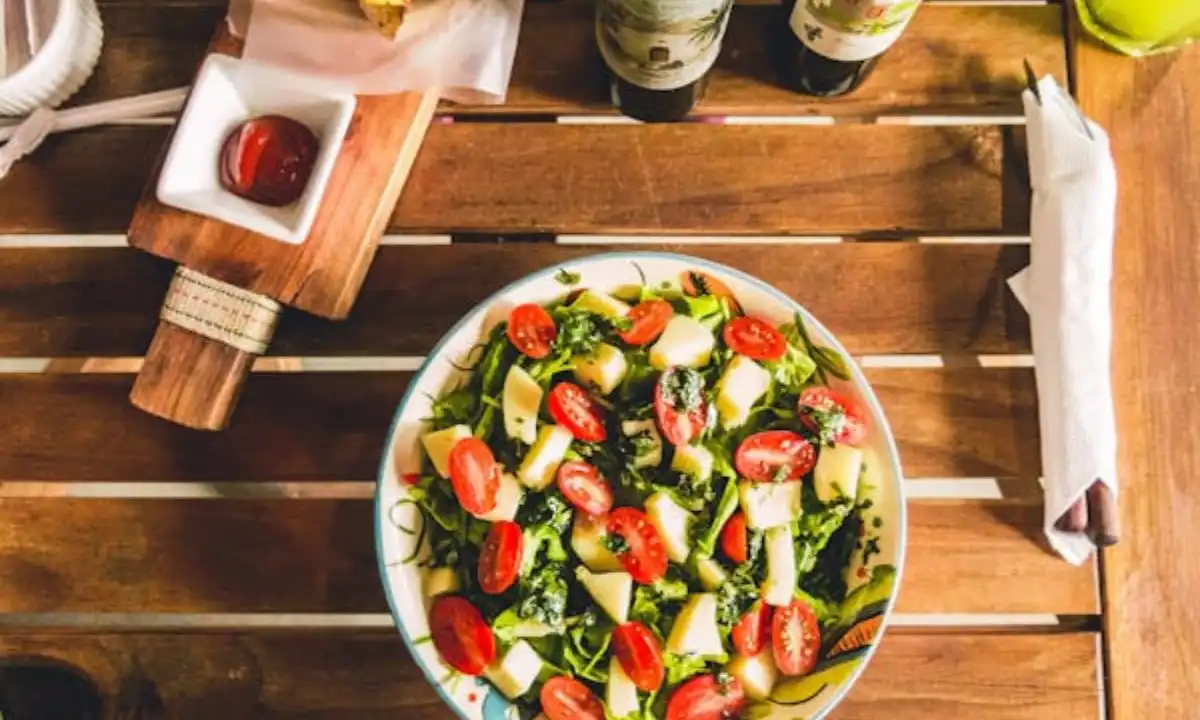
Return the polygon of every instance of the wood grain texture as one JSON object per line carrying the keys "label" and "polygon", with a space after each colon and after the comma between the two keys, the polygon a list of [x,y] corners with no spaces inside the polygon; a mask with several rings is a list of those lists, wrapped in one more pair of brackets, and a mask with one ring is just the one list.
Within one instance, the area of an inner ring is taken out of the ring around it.
{"label": "wood grain texture", "polygon": [[[29,375],[0,373],[0,458],[0,481],[259,481],[374,480],[385,435],[410,376],[401,372],[346,372],[258,374],[250,379],[229,429],[214,435],[201,435],[142,413],[125,402],[133,378],[122,375]],[[1030,369],[955,368],[946,370],[874,369],[866,372],[885,408],[898,444],[907,477],[1037,477],[1040,469],[1033,375]]]}
{"label": "wood grain texture", "polygon": [[845,126],[824,127],[673,125],[569,126],[457,123],[433,131],[414,169],[414,181],[402,196],[392,220],[394,229],[417,231],[445,230],[598,233],[767,234],[879,234],[899,229],[933,233],[1022,233],[1023,226],[1006,221],[1005,203],[1026,203],[1024,198],[1004,196],[1005,157],[1002,130],[988,126],[957,127]]}
{"label": "wood grain texture", "polygon": [[[0,498],[0,579],[7,590],[0,599],[0,612],[318,612],[387,612],[375,562],[373,504],[365,500],[91,500]],[[1096,610],[1094,567],[1067,568],[1039,545],[1040,509],[1036,504],[1011,501],[917,502],[910,503],[910,540],[898,608],[903,612],[1090,614]]]}
{"label": "wood grain texture", "polygon": [[242,387],[250,372],[256,355],[193,332],[168,322],[161,321],[146,352],[146,357],[130,392],[130,402],[145,412],[195,430],[217,431],[224,427],[235,409]]}
{"label": "wood grain texture", "polygon": [[[411,660],[401,640],[394,632],[284,633],[269,634],[6,635],[0,642],[0,652],[42,655],[67,662],[92,676],[105,694],[108,706],[122,710],[156,708],[155,712],[133,717],[202,720],[218,717],[259,718],[266,720],[381,720],[402,716],[420,720],[452,717]],[[835,720],[959,718],[990,720],[1098,719],[1096,637],[1085,633],[1047,636],[889,633],[860,681],[831,719]]]}
{"label": "wood grain texture", "polygon": [[[794,297],[826,324],[852,353],[1004,353],[1029,351],[1028,316],[1003,289],[1002,281],[1028,263],[1027,245],[937,245],[886,242],[797,245],[754,245],[750,239],[745,245],[695,246],[644,244],[638,250],[679,252],[723,263],[753,274]],[[545,243],[485,244],[381,248],[349,320],[337,324],[300,313],[285,314],[270,351],[282,355],[425,355],[448,329],[482,298],[533,271],[606,250],[614,246],[569,246]],[[126,249],[43,249],[0,250],[0,356],[132,356],[144,353],[171,272],[167,264]],[[827,291],[830,278],[850,278],[836,293]]]}
{"label": "wood grain texture", "polygon": [[[1035,613],[1046,612],[1045,596],[1055,597],[1059,606],[1075,609],[1053,613],[1095,613],[1099,607],[1093,562],[1073,568],[1045,549],[1043,514],[1040,505],[1016,501],[977,502],[971,501],[910,501],[910,548],[914,549],[904,570],[898,608],[911,612],[915,602],[922,612],[989,612],[996,602],[1003,602],[1006,612]],[[1021,546],[1027,547],[1020,568],[1004,562],[994,564],[981,560],[982,556],[1001,555]],[[925,591],[938,588],[924,597]]]}
{"label": "wood grain texture", "polygon": [[[922,9],[864,86],[849,96],[833,99],[816,99],[781,88],[770,54],[786,22],[781,5],[736,7],[698,115],[824,115],[857,116],[935,114],[980,116],[1022,114],[1018,92],[1024,86],[1019,59],[1026,56],[1039,71],[1066,78],[1060,9],[1052,6],[979,7],[929,5]],[[594,44],[594,10],[589,2],[567,1],[526,4],[507,101],[504,105],[467,107],[443,104],[442,113],[585,114],[614,114],[604,77],[604,67]],[[158,2],[145,5],[114,4],[101,7],[110,34],[96,77],[83,92],[80,102],[130,95],[188,83],[202,55],[209,31],[222,13],[218,8],[190,3],[171,6]]]}
{"label": "wood grain texture", "polygon": [[1084,109],[1108,130],[1120,179],[1113,287],[1114,348],[1113,359],[1114,397],[1120,436],[1119,450],[1121,542],[1103,553],[1107,651],[1111,692],[1111,718],[1124,720],[1152,717],[1175,720],[1195,717],[1195,699],[1200,696],[1200,629],[1189,600],[1200,592],[1200,565],[1190,556],[1200,522],[1200,425],[1196,421],[1200,398],[1196,359],[1200,354],[1200,328],[1193,319],[1200,289],[1200,212],[1193,199],[1200,194],[1200,167],[1193,152],[1200,128],[1200,48],[1134,61],[1083,41],[1076,47],[1078,94]]}
{"label": "wood grain texture", "polygon": [[[1025,158],[1009,151],[1008,138],[1024,130],[983,126],[921,127],[858,125],[824,127],[676,125],[573,126],[538,123],[460,123],[432,126],[389,226],[392,231],[437,232],[739,234],[1026,234],[1028,230],[1027,192],[1013,190]],[[124,232],[167,129],[145,127],[112,127],[51,137],[37,153],[16,166],[0,184],[0,233]],[[242,285],[245,276],[221,278]]]}
{"label": "wood grain texture", "polygon": [[[309,233],[302,244],[291,244],[209,217],[169,207],[157,199],[158,167],[151,171],[128,230],[128,244],[215,278],[275,299],[290,306],[325,317],[342,318],[349,312],[386,226],[388,215],[408,178],[437,101],[436,91],[358,97],[350,123],[340,146]],[[215,52],[240,56],[241,44],[220,24],[211,46]]]}

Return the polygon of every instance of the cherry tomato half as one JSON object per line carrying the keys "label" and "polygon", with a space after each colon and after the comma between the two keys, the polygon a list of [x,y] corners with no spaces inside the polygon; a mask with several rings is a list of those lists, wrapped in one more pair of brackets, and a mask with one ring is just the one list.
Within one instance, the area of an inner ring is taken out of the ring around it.
{"label": "cherry tomato half", "polygon": [[557,329],[552,318],[546,310],[533,302],[514,307],[510,312],[506,331],[511,343],[520,352],[534,359],[542,359],[549,355],[552,344],[557,335]]}
{"label": "cherry tomato half", "polygon": [[748,557],[748,546],[746,520],[743,512],[739,510],[733,514],[722,529],[720,537],[721,547],[726,557],[733,562],[737,564],[745,563]]}
{"label": "cherry tomato half", "polygon": [[430,611],[430,626],[433,643],[444,661],[459,672],[470,675],[479,675],[496,659],[496,645],[492,630],[478,609],[462,597],[451,595],[442,595],[435,600]]}
{"label": "cherry tomato half", "polygon": [[663,372],[656,385],[654,397],[654,407],[659,428],[664,438],[674,446],[686,445],[699,436],[704,429],[708,419],[708,407],[704,395],[702,378],[694,369],[683,367],[672,367]]}
{"label": "cherry tomato half", "polygon": [[729,677],[723,685],[711,673],[694,677],[676,689],[668,703],[665,720],[720,720],[737,717],[741,711],[745,701],[744,691],[741,684],[736,678]]}
{"label": "cherry tomato half", "polygon": [[632,323],[630,328],[619,333],[622,340],[630,345],[643,346],[653,341],[662,333],[673,314],[673,309],[669,302],[661,299],[649,299],[641,302],[630,310],[625,317]]}
{"label": "cherry tomato half", "polygon": [[797,401],[799,417],[806,427],[816,433],[821,431],[820,425],[813,416],[813,411],[841,416],[841,426],[835,432],[832,439],[835,443],[855,445],[863,441],[867,433],[866,417],[860,405],[845,395],[826,387],[810,387],[802,391]]}
{"label": "cherry tomato half", "polygon": [[773,654],[779,671],[785,675],[792,676],[804,675],[812,671],[816,664],[821,641],[818,621],[812,609],[805,602],[794,598],[788,606],[775,609],[772,624],[771,634]]}
{"label": "cherry tomato half", "polygon": [[769,634],[772,617],[771,608],[763,602],[758,602],[745,613],[732,628],[731,637],[738,654],[747,657],[753,657],[759,654],[766,646]]}
{"label": "cherry tomato half", "polygon": [[583,513],[593,516],[604,514],[613,506],[613,495],[608,483],[595,466],[583,461],[570,461],[562,464],[557,473],[557,484],[564,497]]}
{"label": "cherry tomato half", "polygon": [[605,720],[604,705],[583,683],[566,676],[557,676],[546,681],[541,690],[540,697],[543,712],[549,720]]}
{"label": "cherry tomato half", "polygon": [[510,521],[500,521],[492,524],[487,537],[480,551],[477,576],[481,589],[488,594],[499,594],[505,592],[517,579],[523,556],[523,532],[519,525]]}
{"label": "cherry tomato half", "polygon": [[619,626],[613,633],[612,643],[614,653],[623,670],[638,689],[647,692],[653,692],[661,686],[665,676],[662,651],[658,640],[651,630],[640,622],[632,621]]}
{"label": "cherry tomato half", "polygon": [[740,444],[735,453],[734,464],[739,475],[756,482],[769,482],[775,480],[781,468],[786,466],[787,470],[782,479],[788,481],[799,480],[812,469],[816,462],[816,452],[811,443],[799,434],[788,430],[771,430],[750,435]]}
{"label": "cherry tomato half", "polygon": [[777,329],[761,319],[745,316],[731,319],[723,328],[723,337],[725,344],[735,352],[756,360],[777,360],[785,354],[788,342]]}
{"label": "cherry tomato half", "polygon": [[626,549],[616,554],[619,560],[635,581],[644,584],[651,584],[664,576],[669,564],[661,538],[644,513],[634,508],[623,507],[612,511],[608,518],[607,525],[607,533],[618,535],[623,541]]}
{"label": "cherry tomato half", "polygon": [[555,422],[565,427],[576,439],[586,442],[600,442],[606,440],[607,434],[600,406],[578,385],[568,382],[561,382],[551,390],[548,401],[548,409]]}
{"label": "cherry tomato half", "polygon": [[479,515],[489,512],[496,507],[500,482],[500,469],[490,448],[481,439],[470,437],[457,441],[450,452],[448,462],[451,484],[457,498],[463,509],[472,514]]}

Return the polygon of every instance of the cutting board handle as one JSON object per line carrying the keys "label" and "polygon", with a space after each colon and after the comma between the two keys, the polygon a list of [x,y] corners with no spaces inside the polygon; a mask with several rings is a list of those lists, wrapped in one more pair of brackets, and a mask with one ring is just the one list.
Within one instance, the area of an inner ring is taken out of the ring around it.
{"label": "cutting board handle", "polygon": [[282,308],[274,300],[215,279],[181,266],[177,268],[160,313],[160,321],[130,395],[131,402],[144,411],[190,428],[213,431],[222,429],[228,421],[256,357],[266,351]]}

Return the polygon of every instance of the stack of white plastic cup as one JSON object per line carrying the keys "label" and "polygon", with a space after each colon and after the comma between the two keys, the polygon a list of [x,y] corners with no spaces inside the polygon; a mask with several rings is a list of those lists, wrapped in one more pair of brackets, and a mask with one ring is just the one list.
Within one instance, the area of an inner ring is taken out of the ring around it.
{"label": "stack of white plastic cup", "polygon": [[[59,6],[52,26],[29,61],[11,74],[0,78],[0,116],[24,116],[41,107],[56,107],[77,91],[91,75],[99,58],[103,35],[102,23],[94,0],[57,0]],[[56,0],[24,0],[38,5]]]}

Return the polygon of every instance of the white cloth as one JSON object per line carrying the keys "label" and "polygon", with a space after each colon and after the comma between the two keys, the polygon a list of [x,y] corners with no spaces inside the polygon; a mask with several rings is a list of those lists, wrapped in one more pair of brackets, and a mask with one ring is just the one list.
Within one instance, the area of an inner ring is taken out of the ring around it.
{"label": "white cloth", "polygon": [[1031,183],[1033,188],[1030,266],[1011,278],[1008,283],[1031,316],[1032,340],[1036,371],[1045,498],[1044,530],[1053,549],[1070,562],[1080,565],[1095,548],[1085,533],[1062,533],[1053,525],[1096,480],[1105,483],[1117,498],[1116,447],[1117,443],[1110,374],[1111,336],[1110,291],[1116,199],[1116,175],[1106,132],[1089,120],[1090,139],[1071,101],[1050,76],[1038,83],[1041,105],[1028,89],[1024,95]]}
{"label": "white cloth", "polygon": [[503,104],[509,82],[525,0],[415,0],[394,40],[382,36],[351,0],[231,0],[229,20],[233,33],[246,38],[242,56],[347,84],[358,94],[386,94],[404,91],[441,88],[441,97],[464,104]]}

